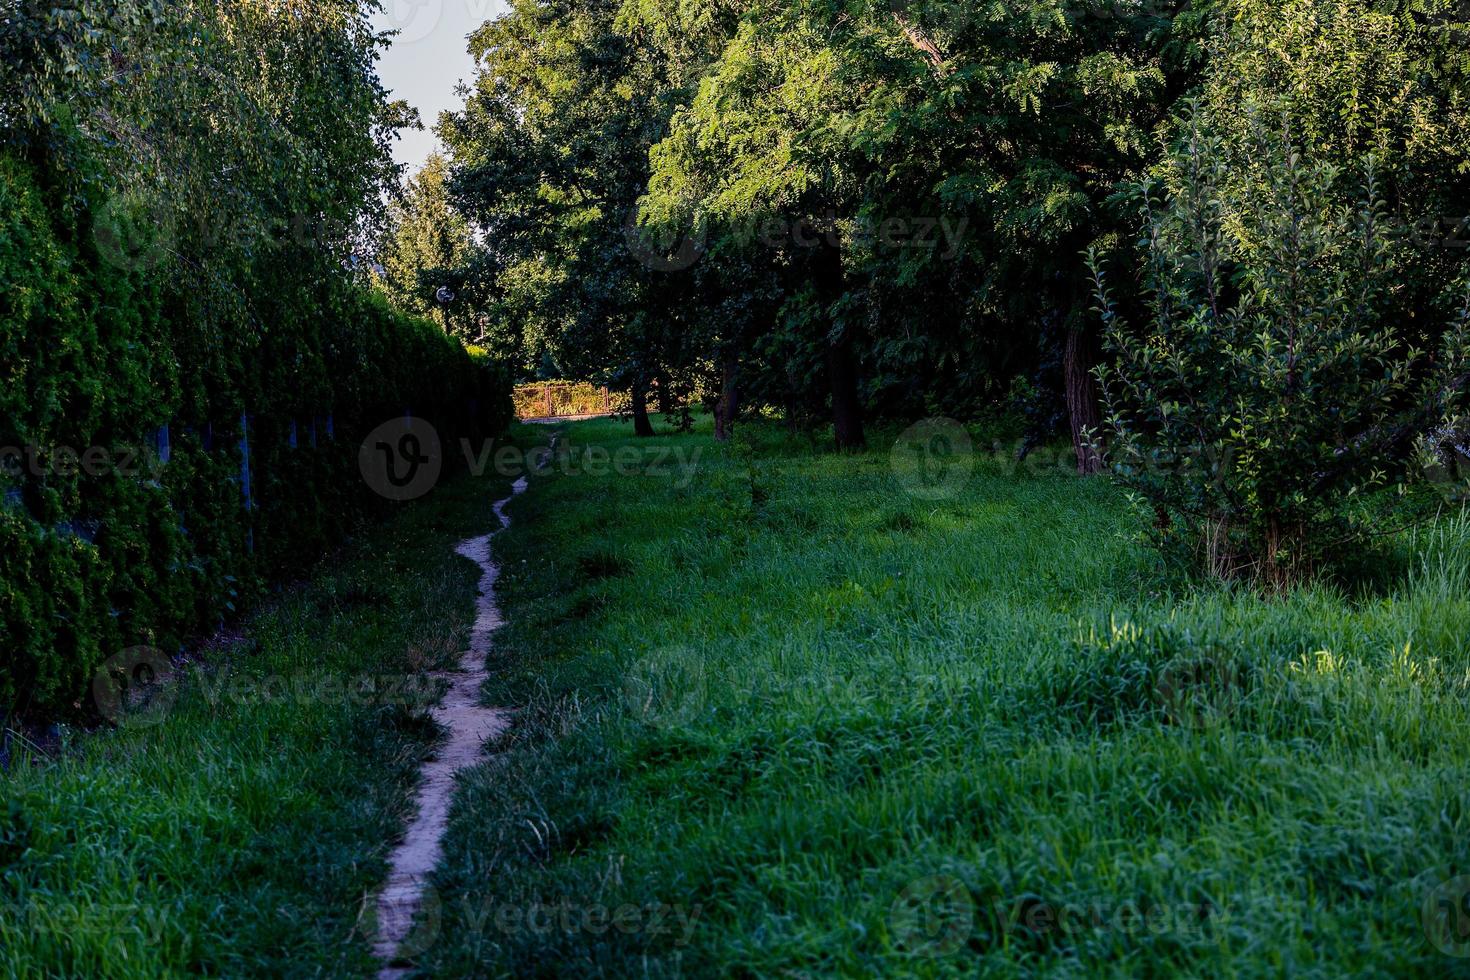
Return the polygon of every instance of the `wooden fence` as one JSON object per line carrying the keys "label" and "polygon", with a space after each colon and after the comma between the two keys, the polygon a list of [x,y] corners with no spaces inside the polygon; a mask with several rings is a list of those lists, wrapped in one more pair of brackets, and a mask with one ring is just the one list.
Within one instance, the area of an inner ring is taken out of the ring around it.
{"label": "wooden fence", "polygon": [[628,395],[622,392],[611,392],[607,387],[598,387],[586,382],[544,381],[517,385],[513,395],[517,419],[551,418],[608,415],[627,410]]}

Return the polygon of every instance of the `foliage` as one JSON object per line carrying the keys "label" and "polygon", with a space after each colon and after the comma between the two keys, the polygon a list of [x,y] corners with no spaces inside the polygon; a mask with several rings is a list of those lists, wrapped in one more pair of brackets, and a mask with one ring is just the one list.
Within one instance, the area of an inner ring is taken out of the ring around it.
{"label": "foliage", "polygon": [[[1089,250],[1119,271],[1109,285],[1120,311],[1137,317],[1151,260],[1134,237],[1127,189],[1163,168],[1181,98],[1202,100],[1213,136],[1238,147],[1251,140],[1249,104],[1292,116],[1300,150],[1346,174],[1372,152],[1385,249],[1397,255],[1394,286],[1374,293],[1399,349],[1437,351],[1444,326],[1456,313],[1464,254],[1453,235],[1470,207],[1464,8],[1448,0],[1225,0],[1197,5],[1030,1],[982,7],[940,0],[901,4],[628,0],[579,6],[558,0],[521,0],[476,37],[483,68],[469,106],[445,125],[458,203],[487,236],[466,269],[486,276],[494,319],[537,339],[522,361],[526,373],[589,378],[633,390],[664,374],[664,390],[708,390],[717,413],[777,409],[794,428],[831,418],[838,443],[862,443],[861,416],[988,415],[1020,402],[1033,446],[1067,421],[1083,473],[1097,470],[1100,456],[1086,434],[1101,423],[1092,368],[1102,353],[1084,259]],[[1259,175],[1244,165],[1220,179],[1243,202]]]}
{"label": "foliage", "polygon": [[433,153],[416,176],[409,181],[401,197],[390,204],[387,230],[378,254],[382,271],[373,277],[397,308],[408,314],[435,320],[448,332],[469,343],[479,340],[476,321],[465,304],[455,302],[464,285],[460,271],[468,260],[473,242],[467,221],[450,206],[446,187],[447,167],[443,157]]}
{"label": "foliage", "polygon": [[1241,138],[1225,139],[1205,111],[1192,111],[1183,119],[1180,145],[1163,172],[1163,188],[1140,188],[1148,256],[1148,320],[1140,325],[1120,316],[1101,268],[1095,267],[1098,301],[1118,366],[1100,371],[1108,407],[1109,458],[1118,477],[1158,507],[1158,528],[1200,546],[1211,572],[1224,578],[1242,575],[1282,588],[1383,531],[1380,515],[1366,509],[1374,493],[1403,478],[1413,440],[1437,423],[1456,420],[1470,375],[1470,301],[1431,349],[1417,347],[1395,315],[1395,297],[1411,257],[1388,223],[1375,160],[1366,156],[1352,174],[1299,148],[1291,116],[1267,117],[1259,105],[1246,107],[1255,123]]}
{"label": "foliage", "polygon": [[1296,121],[1297,140],[1313,156],[1330,155],[1338,164],[1371,152],[1381,157],[1392,184],[1403,183],[1407,205],[1410,191],[1439,196],[1456,193],[1445,177],[1470,170],[1470,153],[1466,141],[1470,118],[1466,87],[1470,71],[1464,60],[1464,44],[1470,25],[1463,6],[1444,0],[1395,0],[1385,3],[1314,0],[1234,0],[1222,9],[1224,20],[1203,97],[1214,112],[1213,124],[1222,131],[1238,131],[1250,122],[1238,109],[1244,102],[1269,98]]}
{"label": "foliage", "polygon": [[[444,438],[493,432],[509,415],[508,387],[430,324],[395,313],[366,293],[356,244],[387,176],[387,137],[394,115],[372,70],[378,45],[359,3],[78,3],[21,7],[0,29],[0,281],[0,341],[6,381],[0,392],[0,449],[8,450],[0,487],[0,626],[11,645],[0,668],[0,705],[49,713],[72,711],[101,660],[141,642],[174,652],[189,634],[215,627],[271,581],[316,555],[377,504],[357,473],[356,447],[368,430],[408,409],[440,425]],[[250,495],[244,494],[245,445],[249,450]]]}
{"label": "foliage", "polygon": [[[1195,179],[1215,189],[1225,211],[1188,216],[1197,229],[1217,219],[1228,246],[1218,258],[1222,302],[1233,302],[1240,276],[1273,271],[1299,285],[1363,296],[1372,308],[1352,311],[1357,327],[1340,318],[1335,327],[1381,359],[1337,366],[1345,378],[1315,377],[1338,416],[1293,418],[1293,433],[1316,447],[1309,452],[1268,429],[1239,430],[1193,440],[1224,439],[1185,479],[1149,479],[1153,492],[1175,502],[1152,516],[1166,536],[1199,546],[1201,538],[1171,526],[1167,510],[1186,501],[1194,523],[1246,507],[1269,526],[1266,511],[1304,493],[1307,499],[1274,517],[1297,542],[1271,544],[1278,531],[1234,531],[1246,540],[1214,542],[1219,572],[1239,563],[1269,578],[1293,573],[1273,567],[1272,553],[1302,572],[1366,532],[1365,523],[1409,520],[1411,508],[1366,499],[1351,487],[1399,480],[1411,471],[1410,448],[1432,426],[1442,437],[1441,463],[1454,463],[1455,413],[1464,379],[1455,373],[1456,344],[1465,296],[1465,250],[1456,230],[1469,209],[1470,76],[1464,58],[1465,8],[1435,0],[1382,4],[1320,0],[1233,0],[1223,5],[1200,98],[1205,114],[1192,121],[1194,153],[1221,152],[1219,159],[1200,159]],[[1270,456],[1276,492],[1204,505],[1222,489],[1211,469],[1226,466],[1238,450]],[[1247,404],[1266,408],[1256,370],[1221,379],[1210,364],[1211,384],[1191,393],[1192,405],[1219,421]],[[1260,190],[1286,177],[1262,172],[1261,158],[1283,163],[1281,145],[1256,158],[1262,127],[1278,129],[1289,119],[1289,140],[1301,158],[1292,162],[1304,180],[1293,205]],[[1282,239],[1248,226],[1268,224],[1285,206],[1323,235],[1324,264],[1289,268],[1290,261],[1313,262],[1312,254],[1281,255]],[[1142,309],[1128,299],[1141,279],[1186,281],[1190,272],[1124,258],[1125,269],[1109,282],[1129,319],[1142,323]],[[1189,355],[1158,337],[1155,350],[1208,365],[1210,345],[1235,355],[1248,338],[1202,337]],[[1368,232],[1357,185],[1369,154],[1373,172],[1372,248],[1360,239]],[[1141,390],[1152,386],[1162,360],[1135,376],[1127,359],[1117,366],[1117,379]],[[1143,393],[1153,406],[1179,399],[1179,376],[1162,378],[1168,390]],[[1179,254],[1194,271],[1211,262],[1196,241]],[[1179,181],[1179,158],[1161,162],[1156,176]],[[1310,399],[1289,409],[1296,416],[1316,411]],[[1367,253],[1359,270],[1348,266],[1353,249]],[[1344,311],[1339,307],[1313,311],[1325,320]],[[1153,423],[1134,434],[1153,439]]]}
{"label": "foliage", "polygon": [[[932,398],[960,406],[979,393],[998,401],[1014,376],[1035,367],[1044,348],[1060,348],[1068,331],[1083,329],[1081,249],[1119,227],[1102,202],[1148,163],[1151,133],[1194,70],[1191,17],[1174,23],[1174,9],[1081,8],[1064,17],[1053,3],[1004,4],[977,15],[970,4],[930,3],[893,7],[867,4],[761,4],[740,20],[701,77],[688,107],[674,116],[669,137],[652,151],[654,171],[646,206],[652,217],[737,226],[747,237],[773,220],[816,226],[841,250],[842,283],[823,289],[820,249],[803,248],[787,234],[780,257],[795,268],[785,287],[782,351],[821,350],[803,330],[852,343],[862,365],[868,402],[914,412]],[[660,15],[697,21],[698,4]],[[807,377],[821,377],[809,359],[797,359]],[[815,293],[802,296],[804,282],[816,283]]]}
{"label": "foliage", "polygon": [[656,139],[668,111],[658,66],[638,39],[615,31],[616,4],[518,0],[505,15],[484,25],[470,39],[480,72],[463,112],[448,117],[439,130],[453,157],[451,192],[460,208],[483,233],[484,250],[464,269],[468,301],[502,323],[489,329],[526,376],[573,377],[645,390],[659,371],[672,299],[651,288],[661,274],[647,267],[628,243],[626,227],[646,180],[648,145]]}
{"label": "foliage", "polygon": [[1211,127],[1226,141],[1245,139],[1252,120],[1240,107],[1256,103],[1292,117],[1294,139],[1310,159],[1351,171],[1365,154],[1373,154],[1390,232],[1414,255],[1398,268],[1399,282],[1391,299],[1406,343],[1431,347],[1436,334],[1461,303],[1466,251],[1460,228],[1470,209],[1470,67],[1464,55],[1470,32],[1470,8],[1441,0],[1397,0],[1388,4],[1315,0],[1234,0],[1229,4],[1202,98],[1210,110]]}
{"label": "foliage", "polygon": [[[550,354],[559,374],[600,378],[627,387],[667,373],[670,388],[705,387],[724,405],[780,409],[794,424],[825,415],[838,421],[838,439],[861,443],[861,414],[995,406],[1019,375],[1031,374],[1056,398],[1061,374],[1037,369],[1058,359],[1069,331],[1085,328],[1082,247],[1122,227],[1103,205],[1122,180],[1138,178],[1150,157],[1151,134],[1196,70],[1199,17],[1169,10],[1089,6],[1065,15],[1048,1],[1000,6],[979,17],[967,3],[931,2],[894,9],[865,4],[598,3],[522,0],[473,40],[482,69],[469,105],[441,129],[453,157],[457,201],[485,233],[485,248],[466,270],[484,277],[481,305]],[[523,360],[530,370],[543,355],[532,347]]]}

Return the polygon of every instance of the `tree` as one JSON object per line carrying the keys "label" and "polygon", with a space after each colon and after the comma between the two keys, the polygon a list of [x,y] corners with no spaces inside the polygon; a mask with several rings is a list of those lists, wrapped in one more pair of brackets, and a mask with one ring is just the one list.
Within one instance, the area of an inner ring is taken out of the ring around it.
{"label": "tree", "polygon": [[[1059,381],[1080,472],[1095,472],[1099,466],[1085,433],[1098,419],[1090,372],[1097,350],[1096,332],[1088,325],[1083,253],[1088,246],[1108,247],[1126,229],[1128,219],[1109,203],[1120,188],[1145,173],[1173,102],[1199,78],[1198,21],[1182,4],[1068,3],[1039,0],[982,11],[956,3],[915,4],[906,8],[907,24],[921,26],[944,56],[942,73],[885,71],[884,113],[870,128],[883,173],[904,174],[874,194],[877,213],[927,208],[968,218],[968,231],[953,259],[940,262],[937,252],[909,252],[903,277],[889,276],[886,308],[908,309],[935,322],[961,323],[962,335],[954,339],[930,328],[944,347],[983,354],[985,362],[1003,369],[1023,367],[1028,348],[1060,366]],[[951,291],[960,317],[935,317],[932,294]],[[888,37],[870,60],[900,43]],[[928,201],[914,196],[926,188]]]}
{"label": "tree", "polygon": [[[1227,140],[1241,141],[1252,123],[1238,107],[1254,103],[1291,116],[1296,142],[1315,160],[1349,171],[1364,154],[1373,154],[1392,232],[1414,251],[1413,261],[1403,263],[1393,299],[1404,342],[1430,346],[1461,300],[1456,286],[1464,270],[1465,249],[1455,247],[1457,223],[1470,212],[1470,76],[1463,63],[1470,18],[1464,5],[1440,0],[1397,0],[1388,4],[1350,0],[1234,0],[1222,8],[1222,34],[1202,96],[1210,110],[1211,125]],[[1253,182],[1259,177],[1247,164],[1226,179]]]}
{"label": "tree", "polygon": [[[818,339],[829,392],[834,433],[838,449],[856,449],[865,444],[856,359],[858,325],[842,314],[840,305],[847,291],[843,228],[856,209],[857,188],[844,139],[833,134],[840,118],[855,111],[861,92],[843,72],[840,52],[827,44],[816,22],[769,3],[748,13],[699,85],[691,104],[673,118],[670,135],[652,151],[653,175],[644,215],[655,224],[695,228],[731,244],[759,229],[780,229],[764,241],[801,287],[789,289],[782,320],[787,327],[806,325]],[[725,379],[733,373],[731,342],[726,340],[721,373]]]}
{"label": "tree", "polygon": [[[1143,175],[1170,104],[1198,75],[1197,20],[1122,3],[1078,6],[1040,0],[977,10],[970,3],[926,2],[895,8],[864,3],[757,4],[732,24],[713,3],[637,9],[647,22],[664,23],[657,36],[701,38],[693,49],[714,52],[687,107],[674,117],[669,137],[653,152],[654,174],[644,212],[654,222],[685,222],[717,234],[779,222],[816,231],[805,250],[782,245],[782,264],[791,270],[785,324],[805,323],[825,336],[834,419],[841,421],[856,401],[853,363],[861,364],[870,401],[886,386],[909,388],[931,365],[984,363],[997,371],[1015,372],[1034,360],[1037,334],[1058,351],[1080,470],[1098,468],[1084,433],[1097,419],[1090,374],[1096,335],[1087,327],[1084,247],[1116,237],[1125,224],[1106,204],[1124,183]],[[913,227],[935,227],[942,218],[958,233],[946,249],[911,240]],[[952,373],[984,386],[985,372]],[[885,229],[909,228],[895,243]],[[724,25],[723,39],[707,25]]]}
{"label": "tree", "polygon": [[1376,530],[1372,493],[1404,478],[1414,437],[1461,415],[1470,368],[1470,295],[1431,352],[1404,340],[1394,298],[1412,255],[1391,232],[1372,155],[1360,159],[1353,177],[1302,148],[1288,112],[1251,103],[1236,108],[1254,121],[1240,136],[1195,108],[1182,120],[1180,144],[1165,166],[1163,186],[1138,191],[1146,225],[1148,322],[1132,325],[1119,315],[1101,268],[1095,269],[1098,303],[1118,365],[1100,372],[1108,400],[1109,459],[1118,477],[1157,507],[1157,529],[1198,548],[1209,571],[1222,578],[1245,577],[1281,590],[1348,550],[1361,548]]}
{"label": "tree", "polygon": [[[1470,79],[1463,70],[1464,10],[1439,1],[1380,4],[1318,0],[1231,0],[1220,7],[1220,28],[1198,108],[1187,115],[1182,145],[1155,174],[1168,194],[1150,204],[1143,276],[1153,291],[1146,310],[1155,325],[1145,331],[1122,329],[1129,303],[1107,304],[1111,341],[1122,357],[1112,373],[1112,430],[1126,441],[1115,454],[1126,480],[1159,506],[1155,521],[1167,537],[1183,526],[1208,544],[1209,566],[1221,575],[1237,570],[1280,586],[1363,544],[1367,489],[1408,479],[1416,440],[1432,428],[1454,439],[1461,400],[1465,253],[1453,247],[1453,215],[1469,214]],[[1138,291],[1125,259],[1121,264],[1125,294]],[[1365,199],[1361,174],[1371,158],[1372,189]],[[1182,392],[1185,377],[1202,382]]]}
{"label": "tree", "polygon": [[618,30],[616,3],[571,3],[560,0],[519,0],[507,14],[482,26],[470,40],[481,69],[464,112],[443,119],[440,131],[453,156],[451,192],[458,206],[483,233],[483,287],[502,297],[501,314],[535,321],[547,351],[566,374],[610,383],[630,391],[639,434],[652,434],[646,400],[655,377],[669,370],[670,293],[661,288],[665,255],[636,236],[629,238],[629,220],[648,181],[648,148],[662,136],[670,110],[658,59],[648,57],[639,37]]}
{"label": "tree", "polygon": [[443,157],[436,153],[430,156],[418,174],[408,182],[401,196],[391,200],[385,237],[378,254],[382,273],[374,273],[376,281],[397,308],[413,315],[426,316],[439,322],[442,328],[469,343],[475,342],[476,317],[466,303],[456,304],[437,295],[442,288],[455,296],[463,290],[462,270],[469,260],[473,242],[467,221],[451,207],[446,186],[447,166]]}

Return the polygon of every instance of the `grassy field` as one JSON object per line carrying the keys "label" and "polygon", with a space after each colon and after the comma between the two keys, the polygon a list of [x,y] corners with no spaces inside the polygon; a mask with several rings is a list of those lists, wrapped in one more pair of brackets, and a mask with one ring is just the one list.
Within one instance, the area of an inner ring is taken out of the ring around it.
{"label": "grassy field", "polygon": [[[1395,543],[1398,559],[1360,593],[1318,588],[1274,601],[1182,580],[1136,540],[1134,516],[1116,489],[1047,464],[1019,468],[982,458],[952,496],[916,497],[887,450],[897,432],[875,432],[870,454],[838,457],[774,430],[747,426],[734,446],[715,446],[708,433],[634,441],[627,423],[603,420],[561,426],[561,454],[514,504],[516,521],[496,542],[506,627],[498,634],[486,702],[518,709],[505,751],[465,775],[413,962],[422,975],[1100,975],[1470,975],[1470,814],[1465,777],[1470,756],[1470,525],[1462,516]],[[435,691],[411,679],[450,661],[465,644],[477,573],[452,545],[489,527],[503,478],[455,481],[358,540],[248,623],[233,648],[209,653],[154,712],[115,732],[65,734],[46,759],[20,748],[0,779],[0,976],[370,975],[371,898],[435,731],[419,709]],[[526,426],[520,444],[543,441],[551,430]]]}
{"label": "grassy field", "polygon": [[507,617],[487,701],[521,708],[509,750],[464,778],[439,876],[437,938],[417,963],[429,975],[1239,975],[1440,975],[1466,971],[1470,933],[1456,929],[1470,875],[1470,808],[1467,804],[1470,525],[1457,518],[1398,546],[1403,561],[1360,595],[1319,587],[1276,602],[1173,578],[1136,539],[1134,516],[1116,489],[1048,467],[1014,469],[983,458],[955,497],[930,501],[906,494],[887,453],[896,433],[876,433],[870,454],[840,457],[750,426],[733,448],[712,445],[707,431],[635,444],[626,423],[596,421],[563,426],[565,456],[516,503],[516,523],[496,544],[507,563],[499,585]]}
{"label": "grassy field", "polygon": [[505,481],[465,479],[448,485],[385,526],[373,528],[247,624],[233,649],[211,652],[148,712],[128,715],[125,727],[90,735],[65,732],[46,758],[16,744],[0,788],[0,977],[363,976],[376,969],[370,953],[371,896],[383,878],[387,849],[404,822],[417,767],[437,737],[421,706],[439,693],[421,672],[453,662],[465,645],[474,606],[477,566],[452,554],[457,540],[494,527],[491,499],[504,491]]}

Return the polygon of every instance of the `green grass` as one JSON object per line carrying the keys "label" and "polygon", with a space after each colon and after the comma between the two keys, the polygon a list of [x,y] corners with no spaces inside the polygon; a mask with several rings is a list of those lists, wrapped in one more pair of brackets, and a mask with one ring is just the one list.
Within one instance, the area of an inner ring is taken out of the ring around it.
{"label": "green grass", "polygon": [[[904,494],[886,453],[895,433],[877,433],[868,455],[826,455],[765,429],[744,428],[742,445],[717,447],[703,431],[652,442],[701,456],[693,476],[589,474],[567,464],[533,480],[497,550],[507,562],[499,587],[507,615],[488,701],[521,708],[508,751],[464,776],[439,875],[443,925],[417,966],[432,975],[1318,975],[1413,975],[1464,972],[1468,963],[1432,946],[1420,911],[1443,880],[1469,872],[1470,523],[1448,519],[1431,535],[1401,543],[1409,571],[1388,588],[1355,596],[1319,586],[1277,601],[1173,579],[1136,540],[1133,512],[1107,482],[982,462],[958,497],[930,503]],[[624,423],[593,421],[563,427],[573,448],[639,446]]]}
{"label": "green grass", "polygon": [[[1470,522],[1461,517],[1399,544],[1406,572],[1362,595],[1318,586],[1278,601],[1177,579],[1136,541],[1134,515],[1107,482],[983,461],[957,497],[929,502],[905,494],[878,431],[871,454],[839,457],[750,425],[735,446],[715,446],[707,433],[634,441],[626,424],[604,420],[563,426],[569,451],[514,504],[515,525],[496,541],[507,626],[498,634],[486,702],[520,709],[505,751],[463,776],[418,969],[428,975],[1411,975],[1467,973],[1470,961],[1441,952],[1423,918],[1463,898],[1454,877],[1469,873]],[[404,677],[447,662],[465,644],[478,572],[452,545],[488,529],[505,481],[461,479],[370,532],[250,622],[243,645],[192,669],[157,724],[65,738],[51,758],[17,758],[0,780],[0,976],[367,975],[375,968],[362,920],[435,732],[416,705],[338,696],[322,683]],[[524,445],[550,434],[528,426]]]}
{"label": "green grass", "polygon": [[398,681],[455,660],[467,641],[479,569],[452,553],[457,540],[495,527],[491,501],[504,492],[504,480],[467,478],[448,484],[386,525],[371,529],[247,624],[243,644],[189,671],[153,723],[88,735],[69,733],[50,759],[23,750],[0,781],[0,976],[153,977],[189,974],[332,977],[368,974],[374,967],[362,909],[386,872],[385,853],[405,822],[418,765],[438,735],[417,701],[438,691]]}

